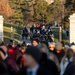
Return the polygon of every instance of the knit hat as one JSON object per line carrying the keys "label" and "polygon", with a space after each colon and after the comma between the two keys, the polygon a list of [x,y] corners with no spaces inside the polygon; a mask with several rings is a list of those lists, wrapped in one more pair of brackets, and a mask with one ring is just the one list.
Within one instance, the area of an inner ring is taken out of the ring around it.
{"label": "knit hat", "polygon": [[26,50],[25,54],[31,55],[35,60],[35,61],[39,63],[41,58],[41,53],[39,49],[37,47],[29,46]]}
{"label": "knit hat", "polygon": [[58,50],[62,50],[62,43],[58,42],[55,44],[55,49]]}

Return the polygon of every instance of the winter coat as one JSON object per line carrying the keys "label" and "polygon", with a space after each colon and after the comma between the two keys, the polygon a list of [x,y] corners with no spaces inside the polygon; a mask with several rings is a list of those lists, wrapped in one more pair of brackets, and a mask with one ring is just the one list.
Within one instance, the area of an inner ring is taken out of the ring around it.
{"label": "winter coat", "polygon": [[75,75],[75,63],[71,62],[72,63],[69,63],[66,69],[64,74],[62,75]]}
{"label": "winter coat", "polygon": [[[35,75],[53,75],[50,73],[52,72],[47,70],[42,66],[41,65],[37,71],[37,74]],[[19,75],[27,75],[27,68],[23,68],[18,74]]]}
{"label": "winter coat", "polygon": [[13,48],[11,46],[8,50],[8,52],[10,56],[11,59],[15,60],[16,55],[19,49],[17,47]]}
{"label": "winter coat", "polygon": [[4,62],[7,66],[8,71],[10,75],[17,75],[17,74],[19,70],[19,69],[15,61],[10,58],[7,58]]}
{"label": "winter coat", "polygon": [[20,51],[18,51],[16,55],[16,60],[17,64],[20,69],[24,67],[25,65],[25,60],[23,56],[25,54]]}
{"label": "winter coat", "polygon": [[59,62],[57,57],[56,56],[53,52],[49,52],[49,59],[55,63],[59,71],[60,67]]}
{"label": "winter coat", "polygon": [[55,54],[57,57],[59,61],[59,63],[60,63],[62,59],[65,55],[65,51],[63,50],[62,49],[60,53],[56,53],[55,51]]}
{"label": "winter coat", "polygon": [[42,66],[43,64],[44,68],[50,71],[51,71],[52,75],[59,75],[59,74],[56,64],[54,62],[47,58],[47,55],[44,53],[42,53],[41,64]]}
{"label": "winter coat", "polygon": [[63,62],[63,59],[60,64],[60,75],[63,75],[65,71],[65,70],[67,67],[69,63],[67,58],[65,58]]}

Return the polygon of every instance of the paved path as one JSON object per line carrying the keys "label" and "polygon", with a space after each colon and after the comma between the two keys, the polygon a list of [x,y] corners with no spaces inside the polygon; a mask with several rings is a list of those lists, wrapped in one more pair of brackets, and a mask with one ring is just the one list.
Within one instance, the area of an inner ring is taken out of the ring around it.
{"label": "paved path", "polygon": [[31,44],[30,37],[27,37],[29,38],[22,40],[25,41],[27,45],[30,45]]}

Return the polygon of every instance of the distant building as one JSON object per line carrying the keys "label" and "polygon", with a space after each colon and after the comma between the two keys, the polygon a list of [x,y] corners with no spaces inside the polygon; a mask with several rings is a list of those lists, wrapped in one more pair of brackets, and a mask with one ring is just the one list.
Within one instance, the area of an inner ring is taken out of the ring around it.
{"label": "distant building", "polygon": [[47,4],[50,4],[54,2],[54,0],[47,0],[45,1],[49,3]]}

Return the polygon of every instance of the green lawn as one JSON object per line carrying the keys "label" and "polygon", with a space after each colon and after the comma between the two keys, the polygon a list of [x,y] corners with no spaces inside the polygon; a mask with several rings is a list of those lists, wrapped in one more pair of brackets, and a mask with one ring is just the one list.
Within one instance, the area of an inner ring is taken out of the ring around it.
{"label": "green lawn", "polygon": [[21,33],[23,29],[23,27],[13,25],[9,24],[4,24],[4,41],[5,43],[9,42],[9,41],[11,38],[11,25],[14,29],[13,34],[14,32],[14,37],[15,41],[19,42],[21,35]]}
{"label": "green lawn", "polygon": [[[53,32],[53,33],[55,37],[55,42],[58,42],[59,40],[59,32],[60,31],[56,30],[54,31]],[[62,34],[62,41],[66,42],[70,42],[69,41],[63,33]]]}

